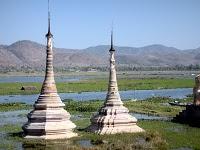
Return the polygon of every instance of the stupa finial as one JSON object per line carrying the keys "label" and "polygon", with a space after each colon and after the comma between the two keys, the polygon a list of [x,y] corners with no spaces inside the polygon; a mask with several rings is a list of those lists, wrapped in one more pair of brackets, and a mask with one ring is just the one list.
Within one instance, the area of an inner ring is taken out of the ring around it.
{"label": "stupa finial", "polygon": [[51,35],[50,26],[51,28],[50,19],[50,1],[48,0],[48,34],[47,32],[46,37],[53,37],[52,33]]}
{"label": "stupa finial", "polygon": [[112,23],[111,36],[111,47],[109,51],[115,51],[113,43],[113,25]]}

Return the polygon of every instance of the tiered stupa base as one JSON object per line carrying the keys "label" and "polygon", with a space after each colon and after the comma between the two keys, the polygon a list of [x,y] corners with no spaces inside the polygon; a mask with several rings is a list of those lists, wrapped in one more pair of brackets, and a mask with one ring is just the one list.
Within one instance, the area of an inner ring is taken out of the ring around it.
{"label": "tiered stupa base", "polygon": [[189,124],[191,126],[200,127],[200,105],[196,105],[192,104],[194,105],[187,105],[185,110],[184,110],[174,117],[172,121],[175,122],[186,124]]}
{"label": "tiered stupa base", "polygon": [[70,115],[63,107],[65,106],[60,99],[60,97],[56,94],[42,94],[44,95],[40,95],[34,106],[34,110],[30,112],[27,116],[28,117],[28,121],[22,128],[24,131],[25,138],[38,139],[59,139],[70,138],[78,135],[75,133],[73,133],[73,129],[76,127],[75,124],[70,121]]}
{"label": "tiered stupa base", "polygon": [[98,134],[107,134],[126,133],[131,133],[141,132],[145,131],[141,128],[137,126],[137,119],[134,117],[128,114],[128,110],[126,107],[122,106],[106,106],[101,108],[98,114],[94,116],[91,120],[91,124],[88,128],[87,130]]}

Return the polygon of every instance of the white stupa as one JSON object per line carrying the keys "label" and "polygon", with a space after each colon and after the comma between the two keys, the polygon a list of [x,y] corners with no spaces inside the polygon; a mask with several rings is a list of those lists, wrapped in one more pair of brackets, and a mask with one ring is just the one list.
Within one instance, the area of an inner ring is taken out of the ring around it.
{"label": "white stupa", "polygon": [[48,33],[46,34],[47,42],[47,49],[46,54],[47,52],[46,61],[46,72],[44,81],[42,87],[41,92],[37,100],[34,105],[34,109],[27,115],[28,119],[28,122],[23,125],[22,130],[23,128],[25,138],[42,139],[55,139],[68,138],[76,136],[77,134],[72,131],[76,126],[75,125],[75,124],[70,121],[70,115],[64,108],[65,105],[61,100],[57,92],[57,90],[54,78],[53,65],[53,60],[52,39],[53,35],[51,34],[50,29],[50,14],[48,11]]}
{"label": "white stupa", "polygon": [[129,133],[140,132],[144,131],[143,129],[137,126],[137,119],[129,114],[129,110],[125,107],[124,108],[123,103],[121,100],[120,95],[118,91],[118,87],[117,82],[115,64],[115,60],[114,56],[115,50],[113,46],[113,31],[111,34],[111,47],[109,51],[110,53],[110,70],[109,79],[108,90],[105,103],[103,105],[95,116],[91,118],[91,124],[88,128],[89,131],[94,132],[100,134],[106,134],[125,133]]}

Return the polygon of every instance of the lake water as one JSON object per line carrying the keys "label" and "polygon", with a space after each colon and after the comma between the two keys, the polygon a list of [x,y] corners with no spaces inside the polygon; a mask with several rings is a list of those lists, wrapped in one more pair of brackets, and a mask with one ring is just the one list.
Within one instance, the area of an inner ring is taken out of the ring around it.
{"label": "lake water", "polygon": [[26,116],[30,110],[19,110],[15,111],[1,112],[0,113],[0,126],[1,126],[9,124],[21,124],[21,125],[25,123],[27,121],[27,117]]}
{"label": "lake water", "polygon": [[[28,119],[27,118],[27,114],[32,110],[15,110],[17,111],[0,112],[0,127],[4,125],[10,124],[9,125],[15,124],[19,124],[21,125],[25,123]],[[138,113],[130,113],[130,115],[131,115],[138,119],[139,120],[168,120],[171,118],[158,116],[144,114]],[[80,114],[76,115],[71,115],[71,120],[79,120],[88,119],[86,118]]]}
{"label": "lake water", "polygon": [[157,116],[144,114],[138,113],[130,113],[130,114],[139,120],[161,120],[166,121],[171,119],[173,119],[168,117],[162,116]]}
{"label": "lake water", "polygon": [[[177,89],[171,89],[153,90],[138,90],[120,91],[120,95],[122,100],[125,99],[134,99],[141,100],[152,97],[158,97],[158,96],[175,98],[179,98],[181,99],[186,97],[186,95],[191,94],[192,94],[192,88],[179,88]],[[106,96],[106,92],[83,92],[81,93],[59,93],[60,96],[62,100],[67,99],[72,99],[78,101],[97,100],[104,100]],[[32,104],[37,100],[38,96],[38,94],[33,94],[35,95],[10,95],[12,96],[6,95],[0,96],[0,103],[17,102],[24,102],[28,104]]]}
{"label": "lake water", "polygon": [[[42,83],[44,80],[44,76],[1,76],[0,79],[0,83],[18,82],[22,83],[29,82],[38,82]],[[81,75],[83,76],[56,76],[55,79],[56,82],[62,82],[73,81],[77,81],[87,79],[89,79],[93,77],[91,76]]]}

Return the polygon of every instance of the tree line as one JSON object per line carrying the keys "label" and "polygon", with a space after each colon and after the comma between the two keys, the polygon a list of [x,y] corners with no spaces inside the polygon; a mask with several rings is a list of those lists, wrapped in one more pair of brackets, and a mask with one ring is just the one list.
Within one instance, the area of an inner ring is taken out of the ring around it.
{"label": "tree line", "polygon": [[[168,66],[143,66],[125,65],[119,65],[119,63],[116,67],[117,70],[120,71],[174,71],[196,71],[200,70],[200,64],[194,64],[196,65],[191,64],[187,66],[182,65]],[[81,66],[83,67],[78,66],[58,67],[54,67],[54,70],[57,72],[80,72],[78,71],[87,72],[105,72],[109,70],[109,66],[95,66],[91,65],[89,66]],[[39,71],[45,71],[45,67],[38,67],[22,66],[18,67],[12,66],[6,66],[8,67],[2,66],[0,64],[0,71],[1,73],[14,72],[18,72],[33,73]]]}

